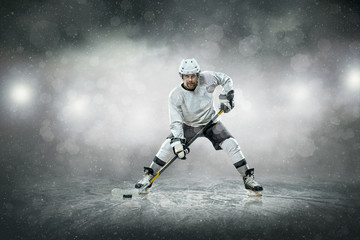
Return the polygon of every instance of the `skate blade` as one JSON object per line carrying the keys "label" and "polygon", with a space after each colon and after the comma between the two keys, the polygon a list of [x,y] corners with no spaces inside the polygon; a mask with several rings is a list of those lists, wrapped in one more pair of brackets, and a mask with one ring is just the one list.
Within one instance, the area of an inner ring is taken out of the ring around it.
{"label": "skate blade", "polygon": [[139,189],[127,189],[114,188],[111,192],[112,197],[118,199],[128,199],[137,198],[141,198],[147,195],[148,194],[148,190],[142,191],[144,192],[139,192]]}
{"label": "skate blade", "polygon": [[247,190],[247,193],[249,197],[261,197],[262,195],[262,191],[257,191]]}

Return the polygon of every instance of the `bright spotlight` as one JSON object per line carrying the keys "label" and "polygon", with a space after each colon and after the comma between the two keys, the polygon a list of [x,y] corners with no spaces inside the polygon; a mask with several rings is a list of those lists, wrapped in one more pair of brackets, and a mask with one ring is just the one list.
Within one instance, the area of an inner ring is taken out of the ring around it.
{"label": "bright spotlight", "polygon": [[346,80],[347,87],[353,90],[360,90],[360,70],[356,69],[352,69],[348,74]]}
{"label": "bright spotlight", "polygon": [[18,84],[14,86],[13,87],[11,90],[11,97],[14,102],[18,104],[25,104],[29,102],[31,100],[32,92],[29,86],[28,86],[24,84]]}

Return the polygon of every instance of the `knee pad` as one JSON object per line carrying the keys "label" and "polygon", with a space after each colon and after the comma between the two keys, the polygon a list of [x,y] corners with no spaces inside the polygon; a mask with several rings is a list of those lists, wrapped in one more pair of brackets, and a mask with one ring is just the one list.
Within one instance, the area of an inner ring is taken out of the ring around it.
{"label": "knee pad", "polygon": [[226,151],[229,155],[231,159],[234,166],[237,170],[242,176],[245,176],[245,173],[248,168],[247,161],[246,163],[245,157],[240,149],[240,148],[237,142],[234,138],[229,138],[225,140],[224,140],[222,144],[221,145],[222,149]]}
{"label": "knee pad", "polygon": [[167,162],[173,155],[173,151],[171,146],[170,145],[170,139],[166,139],[161,146],[157,154],[156,153],[156,157],[162,160],[163,161]]}
{"label": "knee pad", "polygon": [[[229,138],[225,140],[220,144],[221,148],[229,154],[232,155],[239,153],[243,156],[241,150],[237,141],[233,138]],[[243,158],[245,158],[244,156]]]}

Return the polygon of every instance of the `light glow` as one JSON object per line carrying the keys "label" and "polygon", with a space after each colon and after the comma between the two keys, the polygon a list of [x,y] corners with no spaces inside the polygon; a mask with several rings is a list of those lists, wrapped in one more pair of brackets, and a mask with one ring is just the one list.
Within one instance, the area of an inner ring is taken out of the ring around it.
{"label": "light glow", "polygon": [[305,100],[309,97],[309,91],[308,87],[303,84],[302,84],[299,83],[294,86],[293,99],[296,101],[301,102]]}
{"label": "light glow", "polygon": [[31,101],[32,93],[31,88],[25,84],[16,84],[11,90],[11,97],[14,102],[21,105],[26,104]]}
{"label": "light glow", "polygon": [[348,74],[346,80],[346,84],[349,89],[354,90],[360,90],[360,70],[356,69],[352,69]]}
{"label": "light glow", "polygon": [[87,96],[77,96],[69,102],[69,104],[67,107],[68,112],[71,116],[82,117],[86,115],[87,115],[88,111],[89,100]]}

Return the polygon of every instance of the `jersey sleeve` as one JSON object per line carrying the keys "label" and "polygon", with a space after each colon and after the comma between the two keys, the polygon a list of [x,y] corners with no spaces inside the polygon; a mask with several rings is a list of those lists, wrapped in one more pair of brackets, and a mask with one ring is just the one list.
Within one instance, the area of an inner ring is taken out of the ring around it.
{"label": "jersey sleeve", "polygon": [[181,106],[183,99],[180,93],[176,91],[172,91],[169,96],[169,103],[168,101],[169,112],[170,128],[172,135],[173,133],[174,138],[179,138],[183,139],[184,138],[183,125],[184,120]]}
{"label": "jersey sleeve", "polygon": [[222,92],[225,94],[229,92],[231,90],[233,90],[233,82],[231,78],[227,75],[226,74],[221,72],[207,71],[205,71],[201,72],[201,73],[207,85],[207,88],[208,92],[213,92],[217,85],[222,87]]}
{"label": "jersey sleeve", "polygon": [[231,90],[233,90],[233,82],[231,78],[227,75],[225,73],[217,72],[213,72],[214,77],[216,80],[218,85],[222,86],[223,93],[227,93]]}

